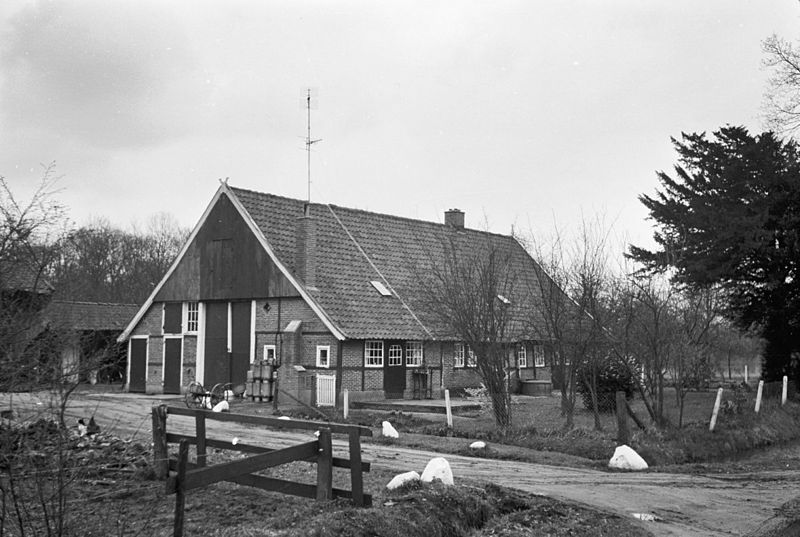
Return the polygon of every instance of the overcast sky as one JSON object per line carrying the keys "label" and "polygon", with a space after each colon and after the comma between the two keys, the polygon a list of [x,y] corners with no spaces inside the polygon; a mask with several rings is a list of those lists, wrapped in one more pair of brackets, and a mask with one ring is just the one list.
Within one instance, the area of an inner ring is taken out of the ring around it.
{"label": "overcast sky", "polygon": [[123,227],[161,211],[172,212],[183,226],[194,226],[223,177],[235,186],[305,199],[307,191],[305,90],[314,88],[316,105],[312,112],[313,162],[311,200],[440,222],[446,208],[464,209],[468,226],[500,232],[550,233],[555,223],[566,229],[598,214],[635,242],[648,242],[651,230],[637,195],[655,191],[657,170],[670,170],[676,159],[669,138],[684,132],[712,131],[727,123],[762,130],[761,107],[767,72],[762,69],[761,41],[773,33],[792,40],[800,36],[800,5],[796,0],[642,1],[459,2],[293,1],[39,1],[1,0],[0,9],[0,170],[21,198],[41,175],[41,164],[55,161],[71,217],[79,226],[100,215]]}

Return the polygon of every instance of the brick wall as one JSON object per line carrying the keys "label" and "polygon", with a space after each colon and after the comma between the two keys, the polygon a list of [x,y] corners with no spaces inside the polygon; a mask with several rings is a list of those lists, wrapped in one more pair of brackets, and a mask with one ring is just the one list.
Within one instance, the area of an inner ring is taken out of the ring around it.
{"label": "brick wall", "polygon": [[163,365],[163,337],[154,335],[150,336],[148,346],[148,362],[147,366],[146,393],[163,393],[163,383],[162,379]]}
{"label": "brick wall", "polygon": [[151,306],[133,330],[132,335],[162,335],[163,309],[162,303],[154,303]]}
{"label": "brick wall", "polygon": [[197,352],[198,337],[194,335],[186,335],[183,339],[183,383],[184,387],[196,380]]}

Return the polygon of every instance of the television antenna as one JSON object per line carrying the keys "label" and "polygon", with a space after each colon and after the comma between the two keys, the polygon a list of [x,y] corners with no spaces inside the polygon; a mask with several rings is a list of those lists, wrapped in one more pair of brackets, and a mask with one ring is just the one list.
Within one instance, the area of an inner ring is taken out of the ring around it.
{"label": "television antenna", "polygon": [[308,87],[305,102],[307,113],[307,135],[305,141],[307,156],[307,202],[311,202],[311,146],[314,144],[322,141],[322,139],[312,139],[311,134],[311,120],[312,98],[312,90]]}

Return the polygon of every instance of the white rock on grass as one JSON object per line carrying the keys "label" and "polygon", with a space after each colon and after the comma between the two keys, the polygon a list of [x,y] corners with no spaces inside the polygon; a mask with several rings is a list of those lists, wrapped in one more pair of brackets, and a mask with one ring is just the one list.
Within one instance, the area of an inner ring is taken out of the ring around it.
{"label": "white rock on grass", "polygon": [[633,449],[626,445],[618,446],[609,462],[609,467],[614,469],[638,471],[647,469],[648,465],[644,459]]}
{"label": "white rock on grass", "polygon": [[229,412],[229,404],[227,401],[223,400],[216,404],[212,409],[213,412]]}
{"label": "white rock on grass", "polygon": [[447,460],[441,457],[437,457],[430,460],[426,466],[422,474],[421,479],[422,482],[429,483],[436,479],[440,480],[444,485],[453,485],[454,481],[452,471]]}
{"label": "white rock on grass", "polygon": [[482,441],[476,441],[469,445],[470,449],[477,450],[486,448],[486,443]]}
{"label": "white rock on grass", "polygon": [[415,471],[410,471],[397,475],[387,484],[386,488],[390,490],[396,489],[410,482],[419,481],[421,476]]}
{"label": "white rock on grass", "polygon": [[282,420],[290,420],[292,419],[288,416],[281,416],[277,419]]}
{"label": "white rock on grass", "polygon": [[382,434],[384,437],[395,438],[399,438],[399,434],[397,430],[387,421],[382,421]]}

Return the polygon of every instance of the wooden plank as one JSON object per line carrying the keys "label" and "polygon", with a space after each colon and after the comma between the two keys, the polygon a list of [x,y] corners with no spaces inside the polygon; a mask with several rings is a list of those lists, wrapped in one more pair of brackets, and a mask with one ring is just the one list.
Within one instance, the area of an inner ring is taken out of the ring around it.
{"label": "wooden plank", "polygon": [[[224,479],[226,481],[256,488],[266,491],[309,498],[316,498],[316,485],[292,482],[268,477],[255,474],[246,474],[230,479]],[[347,490],[332,488],[332,494],[334,498],[353,499],[352,492]],[[372,496],[369,494],[363,494],[363,500],[360,506],[369,507],[372,505]],[[177,468],[177,461],[173,459],[169,463],[172,469]],[[196,464],[187,461],[187,468],[192,469],[197,468]],[[167,493],[175,493],[174,485],[172,489],[168,489]],[[173,476],[168,482],[174,482],[175,478]]]}
{"label": "wooden plank", "polygon": [[174,537],[183,537],[185,501],[185,484],[186,470],[188,459],[188,442],[182,441],[179,447],[179,456],[177,468],[176,485],[176,502],[174,524]]}
{"label": "wooden plank", "polygon": [[[229,441],[206,438],[206,448],[222,449],[247,453],[265,453],[274,451],[276,449],[259,446],[241,443],[234,445]],[[178,443],[182,440],[186,440],[191,444],[196,444],[196,438],[193,436],[183,435],[175,433],[167,433],[167,443]],[[351,469],[351,460],[343,457],[333,457],[333,466],[338,468]],[[369,472],[371,469],[371,463],[367,461],[362,461],[361,466],[362,472]],[[315,457],[310,458],[315,460]]]}
{"label": "wooden plank", "polygon": [[318,446],[317,477],[317,491],[316,500],[328,500],[332,499],[332,453],[331,430],[323,428],[319,431]]}
{"label": "wooden plank", "polygon": [[364,506],[363,482],[361,454],[360,436],[352,432],[349,436],[349,451],[351,472],[351,481],[352,497],[355,504],[359,506]]}
{"label": "wooden plank", "polygon": [[195,414],[196,440],[196,446],[197,462],[198,466],[203,467],[206,465],[207,450],[206,449],[206,426],[205,415],[201,413]]}
{"label": "wooden plank", "polygon": [[156,477],[158,480],[165,479],[168,475],[168,458],[166,425],[167,411],[165,405],[152,406],[152,423],[153,445],[153,460]]}
{"label": "wooden plank", "polygon": [[367,427],[354,425],[304,420],[283,420],[276,418],[230,413],[216,412],[200,409],[192,409],[174,406],[170,406],[166,408],[168,414],[180,415],[193,417],[198,413],[204,413],[207,420],[242,423],[260,425],[281,429],[318,430],[322,428],[329,428],[332,433],[343,434],[348,434],[352,431],[358,431],[361,436],[372,436],[372,430]]}
{"label": "wooden plank", "polygon": [[187,473],[185,486],[187,490],[207,485],[219,481],[258,471],[267,468],[298,460],[305,460],[317,454],[319,445],[318,441],[314,441],[262,454],[254,455],[248,458],[217,465],[201,469],[197,469]]}

